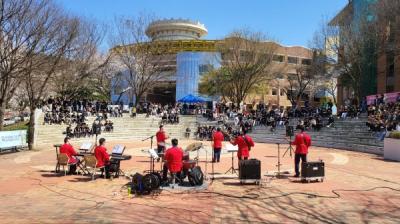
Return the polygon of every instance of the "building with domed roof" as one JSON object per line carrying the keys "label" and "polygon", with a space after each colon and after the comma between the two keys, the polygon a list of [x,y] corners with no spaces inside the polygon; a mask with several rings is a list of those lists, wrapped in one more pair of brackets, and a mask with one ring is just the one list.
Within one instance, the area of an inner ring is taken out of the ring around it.
{"label": "building with domed roof", "polygon": [[[165,49],[162,62],[163,66],[162,72],[168,73],[170,78],[159,81],[159,85],[154,86],[152,90],[147,93],[144,101],[166,104],[175,102],[187,95],[191,94],[197,96],[199,95],[198,88],[202,75],[221,66],[221,55],[217,50],[216,46],[220,40],[207,40],[203,38],[207,35],[208,31],[204,24],[186,19],[164,19],[150,23],[145,32],[152,42],[160,47]],[[288,73],[294,72],[292,67],[299,65],[305,65],[309,63],[312,56],[312,51],[304,47],[286,47],[275,43],[278,47],[274,59],[274,63],[278,66],[289,65]],[[285,94],[281,90],[278,83],[278,87],[270,88],[265,95],[250,95],[248,101],[263,101],[278,105],[291,105]],[[117,89],[124,89],[124,86],[113,89],[111,98],[113,102],[120,98],[126,104],[132,103],[133,99],[127,95],[120,97]]]}

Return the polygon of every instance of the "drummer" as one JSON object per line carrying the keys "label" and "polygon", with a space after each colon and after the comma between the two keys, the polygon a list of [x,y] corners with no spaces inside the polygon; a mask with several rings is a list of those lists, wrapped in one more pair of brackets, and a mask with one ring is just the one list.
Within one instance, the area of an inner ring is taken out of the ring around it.
{"label": "drummer", "polygon": [[167,179],[168,170],[172,173],[178,174],[180,177],[179,173],[181,172],[183,165],[183,161],[182,163],[183,157],[183,150],[179,147],[178,146],[178,140],[176,139],[171,139],[172,147],[165,151],[165,158],[166,162],[164,163],[163,170],[163,180],[166,181]]}
{"label": "drummer", "polygon": [[[166,134],[163,128],[163,125],[161,125],[159,126],[159,130],[156,134],[157,146],[157,150],[158,154],[163,153],[164,153],[165,149],[165,140],[169,138]],[[160,160],[159,158],[158,161]]]}

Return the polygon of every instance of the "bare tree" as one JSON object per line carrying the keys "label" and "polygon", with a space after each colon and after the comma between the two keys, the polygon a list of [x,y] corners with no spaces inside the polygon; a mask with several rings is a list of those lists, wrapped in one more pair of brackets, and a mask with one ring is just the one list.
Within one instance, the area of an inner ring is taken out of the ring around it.
{"label": "bare tree", "polygon": [[33,0],[2,0],[0,3],[1,4],[0,13],[0,131],[3,127],[4,113],[7,105],[17,89],[21,82],[24,67],[27,61],[32,54],[34,50],[32,46],[31,39],[38,31],[36,27],[33,27],[31,23],[36,20],[35,14],[42,9],[46,3]]}
{"label": "bare tree", "polygon": [[[340,79],[342,84],[354,92],[354,97],[359,100],[362,95],[362,87],[364,79],[362,79],[363,75],[369,73],[376,63],[375,59],[377,54],[376,41],[377,34],[374,24],[366,17],[362,16],[356,20],[350,18],[335,18],[331,21],[323,20],[321,27],[315,34],[312,42],[313,48],[317,49],[325,53],[326,59],[326,63],[329,63],[328,67],[333,67],[332,72],[340,75]],[[335,64],[330,63],[335,60]]]}
{"label": "bare tree", "polygon": [[[222,66],[219,72],[223,77],[219,86],[223,86],[224,92],[223,96],[227,97],[232,102],[239,106],[242,101],[261,83],[268,82],[273,74],[271,63],[277,46],[274,42],[267,42],[268,38],[264,34],[257,32],[253,32],[247,29],[242,29],[233,32],[217,45],[218,52],[221,52],[222,57],[221,64]],[[210,82],[214,82],[219,81],[214,79]]]}
{"label": "bare tree", "polygon": [[116,30],[114,35],[110,38],[113,46],[117,46],[112,51],[113,60],[114,64],[120,67],[119,71],[123,74],[132,94],[135,98],[135,104],[136,106],[146,93],[160,80],[168,78],[171,74],[162,72],[163,65],[161,63],[167,51],[163,46],[156,41],[152,41],[147,37],[145,32],[147,28],[151,23],[154,20],[152,16],[146,15],[141,15],[134,18],[117,18],[115,24]]}
{"label": "bare tree", "polygon": [[29,46],[32,50],[32,53],[26,61],[23,69],[24,81],[24,86],[29,100],[30,118],[28,133],[28,144],[30,150],[34,147],[35,119],[35,111],[40,104],[52,78],[62,69],[62,60],[68,60],[70,53],[74,50],[73,46],[74,40],[78,37],[79,27],[79,19],[68,17],[60,8],[48,1],[40,1],[31,8],[34,8],[40,5],[40,9],[35,11],[35,15],[32,20],[28,22],[30,27],[36,30],[29,40]]}
{"label": "bare tree", "polygon": [[96,88],[98,76],[101,76],[108,64],[110,56],[101,54],[98,48],[102,41],[105,34],[104,26],[100,26],[99,24],[85,20],[81,18],[79,25],[79,35],[73,42],[71,47],[73,50],[69,52],[67,57],[61,61],[62,68],[54,78],[55,90],[60,96],[71,99],[78,97],[83,97],[81,92],[87,92],[87,94],[99,94],[92,91]]}
{"label": "bare tree", "polygon": [[286,94],[293,105],[300,105],[300,102],[307,92],[308,92],[310,98],[313,97],[315,92],[318,88],[322,80],[326,78],[325,59],[325,55],[317,50],[313,50],[313,55],[310,64],[303,65],[297,65],[295,68],[295,73],[288,74],[286,75],[287,83],[283,90]]}

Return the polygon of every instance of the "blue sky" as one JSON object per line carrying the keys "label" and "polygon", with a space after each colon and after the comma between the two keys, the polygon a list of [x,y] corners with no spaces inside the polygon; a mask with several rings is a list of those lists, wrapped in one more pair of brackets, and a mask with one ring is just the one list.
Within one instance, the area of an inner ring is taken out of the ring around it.
{"label": "blue sky", "polygon": [[345,6],[348,0],[200,0],[195,1],[189,0],[55,0],[73,14],[81,15],[107,23],[113,20],[116,15],[133,16],[142,13],[149,13],[161,18],[187,18],[198,21],[205,24],[209,32],[205,39],[218,39],[223,37],[236,28],[248,27],[256,31],[261,31],[283,44],[292,46],[295,45],[307,46],[313,35],[320,25],[323,18],[332,17],[341,9]]}

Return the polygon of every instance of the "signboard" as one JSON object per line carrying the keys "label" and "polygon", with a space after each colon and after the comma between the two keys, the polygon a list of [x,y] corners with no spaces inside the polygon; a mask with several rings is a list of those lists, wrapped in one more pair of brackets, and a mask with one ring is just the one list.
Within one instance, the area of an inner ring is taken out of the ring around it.
{"label": "signboard", "polygon": [[19,146],[24,146],[26,145],[27,131],[25,130],[20,130],[16,131],[1,131],[0,134],[0,148],[7,148]]}
{"label": "signboard", "polygon": [[[384,99],[385,103],[392,103],[396,102],[397,98],[398,97],[400,92],[396,92],[392,93],[385,93],[384,95]],[[367,105],[373,105],[375,103],[376,95],[371,95],[366,97],[367,99]],[[381,94],[378,94],[378,97],[381,97]]]}

